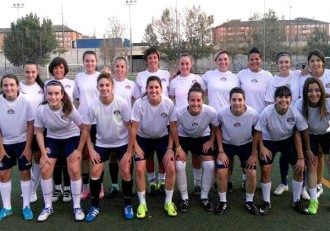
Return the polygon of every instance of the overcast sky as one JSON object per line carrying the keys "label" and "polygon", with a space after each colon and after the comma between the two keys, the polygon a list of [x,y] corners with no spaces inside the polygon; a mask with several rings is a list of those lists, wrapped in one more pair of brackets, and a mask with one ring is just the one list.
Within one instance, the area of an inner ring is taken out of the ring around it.
{"label": "overcast sky", "polygon": [[[247,20],[252,14],[257,12],[263,15],[264,9],[273,9],[279,17],[283,16],[287,19],[291,18],[302,17],[313,18],[321,21],[330,22],[330,0],[324,0],[310,1],[304,0],[202,0],[136,0],[136,4],[131,6],[131,16],[132,38],[133,42],[141,42],[147,23],[151,22],[152,17],[159,19],[164,9],[168,7],[177,8],[178,12],[182,12],[186,8],[195,5],[200,5],[202,10],[209,15],[214,15],[215,21],[213,26],[217,26],[230,19],[236,19]],[[0,28],[9,28],[11,22],[15,21],[17,17],[21,17],[31,12],[36,13],[41,19],[47,17],[51,19],[54,25],[58,25],[62,24],[62,6],[63,8],[63,23],[67,26],[85,35],[93,35],[95,33],[98,38],[102,38],[106,30],[109,17],[117,17],[120,22],[126,26],[126,37],[129,38],[129,6],[125,4],[127,0],[93,0],[89,1],[75,0],[20,0],[16,1],[6,0],[0,0],[0,7],[1,11],[0,22]],[[15,8],[12,4],[24,4],[24,8]]]}

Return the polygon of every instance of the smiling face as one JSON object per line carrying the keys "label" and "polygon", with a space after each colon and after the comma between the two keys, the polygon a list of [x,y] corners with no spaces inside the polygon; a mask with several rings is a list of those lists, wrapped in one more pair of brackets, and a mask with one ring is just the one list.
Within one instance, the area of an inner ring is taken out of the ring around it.
{"label": "smiling face", "polygon": [[125,60],[121,59],[117,59],[115,62],[114,66],[115,78],[118,81],[122,80],[121,81],[125,79],[127,74],[127,64]]}
{"label": "smiling face", "polygon": [[85,68],[87,74],[94,74],[96,70],[97,64],[97,60],[95,55],[93,54],[86,54],[83,61],[83,64]]}
{"label": "smiling face", "polygon": [[277,96],[275,99],[276,108],[279,113],[282,114],[286,113],[288,110],[289,106],[291,102],[291,96]]}
{"label": "smiling face", "polygon": [[223,72],[227,72],[229,69],[230,64],[230,60],[228,54],[226,53],[221,53],[217,58],[215,61],[215,63],[219,71]]}
{"label": "smiling face", "polygon": [[310,70],[311,68],[312,75],[312,77],[314,73],[322,73],[324,72],[324,68],[325,64],[322,60],[321,58],[316,55],[312,55],[309,60],[308,62],[309,66]]}
{"label": "smiling face", "polygon": [[113,86],[114,88],[112,81],[107,78],[103,78],[99,80],[97,84],[97,88],[100,94],[100,98],[102,102],[111,99],[113,95]]}
{"label": "smiling face", "polygon": [[24,75],[24,83],[27,85],[31,85],[35,83],[37,76],[39,73],[39,72],[38,68],[36,64],[25,64],[23,69]]}
{"label": "smiling face", "polygon": [[231,112],[235,115],[240,115],[244,113],[246,109],[245,104],[245,99],[243,95],[244,94],[238,93],[233,93],[230,98],[230,106]]}
{"label": "smiling face", "polygon": [[60,80],[64,78],[65,76],[65,68],[63,63],[61,63],[61,64],[54,67],[52,73],[54,77],[56,80]]}
{"label": "smiling face", "polygon": [[179,65],[180,75],[183,77],[189,76],[191,72],[192,66],[192,61],[190,57],[188,56],[182,56],[179,60]]}
{"label": "smiling face", "polygon": [[321,93],[320,86],[316,83],[312,83],[308,85],[308,88],[307,95],[309,102],[310,106],[317,106],[317,105],[321,98]]}
{"label": "smiling face", "polygon": [[256,53],[252,53],[249,55],[248,62],[248,68],[253,72],[259,72],[261,69],[262,60],[260,56],[260,54]]}
{"label": "smiling face", "polygon": [[50,108],[53,110],[57,110],[61,108],[62,104],[62,100],[64,96],[64,92],[62,91],[62,87],[59,85],[50,85],[46,87],[46,99]]}
{"label": "smiling face", "polygon": [[146,60],[147,68],[149,72],[154,72],[158,71],[159,59],[157,54],[156,53],[152,53],[148,55]]}
{"label": "smiling face", "polygon": [[16,99],[18,95],[18,90],[19,88],[17,83],[15,79],[10,78],[6,77],[8,78],[3,78],[2,83],[2,87],[3,93],[6,97],[7,100],[11,101]]}
{"label": "smiling face", "polygon": [[162,91],[162,88],[159,82],[155,80],[153,80],[149,82],[147,86],[146,91],[148,95],[149,100],[151,103],[155,103],[160,102],[161,97],[160,95]]}
{"label": "smiling face", "polygon": [[278,64],[279,71],[281,76],[288,76],[290,74],[291,60],[289,56],[285,55],[282,55],[284,56],[279,57],[277,64]]}
{"label": "smiling face", "polygon": [[189,107],[188,110],[191,115],[199,115],[202,110],[203,100],[203,96],[201,92],[193,91],[189,93],[189,97],[188,102]]}

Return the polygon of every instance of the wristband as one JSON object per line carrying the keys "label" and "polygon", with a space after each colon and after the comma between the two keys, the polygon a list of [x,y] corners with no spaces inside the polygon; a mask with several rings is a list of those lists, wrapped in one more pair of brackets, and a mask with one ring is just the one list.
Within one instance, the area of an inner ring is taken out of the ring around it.
{"label": "wristband", "polygon": [[176,152],[181,150],[182,149],[180,145],[179,147],[175,148],[175,150]]}
{"label": "wristband", "polygon": [[301,158],[298,158],[298,160],[302,160],[306,158],[303,157],[299,157]]}

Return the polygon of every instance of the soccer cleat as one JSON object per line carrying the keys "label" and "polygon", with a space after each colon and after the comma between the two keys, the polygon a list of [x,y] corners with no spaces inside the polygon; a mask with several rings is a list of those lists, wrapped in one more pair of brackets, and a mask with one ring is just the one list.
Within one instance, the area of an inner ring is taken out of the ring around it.
{"label": "soccer cleat", "polygon": [[166,195],[165,190],[165,182],[159,182],[157,186],[157,190],[159,193],[159,195],[164,196]]}
{"label": "soccer cleat", "polygon": [[271,203],[269,202],[263,201],[263,202],[259,210],[259,213],[262,215],[266,215],[270,213],[271,207]]}
{"label": "soccer cleat", "polygon": [[181,199],[179,203],[179,211],[183,213],[184,213],[188,212],[189,206],[189,200],[185,199],[187,200],[183,200]]}
{"label": "soccer cleat", "polygon": [[201,186],[197,186],[199,185],[195,186],[194,187],[193,195],[198,196],[200,196],[201,192]]}
{"label": "soccer cleat", "polygon": [[116,187],[112,186],[111,186],[106,194],[106,198],[108,199],[113,198],[119,193],[119,191]]}
{"label": "soccer cleat", "polygon": [[35,203],[37,200],[37,193],[35,192],[31,192],[30,199],[30,203]]}
{"label": "soccer cleat", "polygon": [[80,221],[84,220],[85,216],[85,215],[82,209],[80,208],[74,208],[74,212],[75,218],[76,221]]}
{"label": "soccer cleat", "polygon": [[81,194],[81,198],[82,200],[86,200],[89,196],[89,192],[90,194],[89,189],[84,189]]}
{"label": "soccer cleat", "polygon": [[309,214],[309,211],[307,207],[299,200],[295,201],[297,202],[292,202],[292,207],[297,211],[302,214],[306,214],[305,215]]}
{"label": "soccer cleat", "polygon": [[69,202],[73,199],[72,198],[70,190],[64,190],[63,195],[63,202]]}
{"label": "soccer cleat", "polygon": [[12,209],[8,209],[2,208],[0,211],[0,221],[4,219],[6,217],[12,214],[13,212],[13,210]]}
{"label": "soccer cleat", "polygon": [[31,207],[26,207],[28,206],[24,207],[22,212],[24,220],[26,221],[34,219],[33,218],[33,214],[30,208]]}
{"label": "soccer cleat", "polygon": [[164,204],[164,208],[168,215],[168,216],[173,217],[177,216],[177,209],[174,203],[172,202],[168,202]]}
{"label": "soccer cleat", "polygon": [[233,183],[229,181],[227,184],[227,193],[232,193],[233,191]]}
{"label": "soccer cleat", "polygon": [[208,211],[213,211],[214,209],[213,204],[208,200],[210,199],[204,198],[206,199],[201,199],[201,203],[202,207],[206,209]]}
{"label": "soccer cleat", "polygon": [[85,222],[90,222],[95,220],[96,216],[100,213],[100,209],[96,207],[91,207],[85,219],[87,221]]}
{"label": "soccer cleat", "polygon": [[157,185],[154,181],[153,181],[149,183],[148,191],[148,195],[151,196],[152,196],[156,195]]}
{"label": "soccer cleat", "polygon": [[38,217],[38,221],[41,222],[45,221],[47,220],[49,216],[53,214],[53,209],[50,207],[46,208],[44,208]]}
{"label": "soccer cleat", "polygon": [[307,191],[307,188],[305,187],[303,187],[301,193],[301,198],[305,200],[310,200],[311,198]]}
{"label": "soccer cleat", "polygon": [[138,206],[137,213],[137,218],[142,219],[140,218],[145,218],[147,210],[147,205],[145,204],[141,204]]}
{"label": "soccer cleat", "polygon": [[102,184],[99,194],[99,199],[103,199],[104,197],[105,192],[104,194],[104,188]]}
{"label": "soccer cleat", "polygon": [[249,201],[245,203],[245,207],[249,212],[250,214],[254,215],[258,215],[259,211],[258,209],[252,201]]}
{"label": "soccer cleat", "polygon": [[282,195],[283,193],[284,192],[289,190],[289,189],[288,185],[281,184],[274,190],[273,194],[276,195]]}
{"label": "soccer cleat", "polygon": [[58,190],[55,190],[53,193],[52,198],[52,202],[57,202],[62,195],[62,191]]}
{"label": "soccer cleat", "polygon": [[134,214],[133,209],[131,205],[127,205],[126,207],[125,205],[124,212],[124,217],[126,220],[130,220],[134,218]]}
{"label": "soccer cleat", "polygon": [[317,187],[317,198],[319,198],[323,193],[323,188],[322,184],[318,184]]}
{"label": "soccer cleat", "polygon": [[220,201],[215,208],[214,211],[216,215],[223,214],[224,214],[226,209],[227,209],[227,204],[226,202],[222,202]]}
{"label": "soccer cleat", "polygon": [[310,203],[308,207],[308,212],[313,215],[315,215],[317,212],[319,203],[317,199],[314,199],[310,200]]}

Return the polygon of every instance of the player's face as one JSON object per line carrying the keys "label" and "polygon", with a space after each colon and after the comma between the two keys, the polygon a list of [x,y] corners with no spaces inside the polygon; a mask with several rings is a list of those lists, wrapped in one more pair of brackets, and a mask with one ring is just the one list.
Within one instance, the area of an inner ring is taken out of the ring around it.
{"label": "player's face", "polygon": [[150,101],[155,101],[159,100],[162,89],[161,85],[157,82],[159,81],[150,81],[147,87],[146,91],[148,94],[148,96]]}
{"label": "player's face", "polygon": [[311,70],[312,74],[314,72],[323,72],[324,70],[324,65],[325,65],[321,59],[317,56],[316,55],[312,55],[309,61],[309,66]]}
{"label": "player's face", "polygon": [[64,95],[62,91],[60,90],[62,90],[61,86],[57,85],[50,85],[46,87],[46,95],[47,101],[51,109],[56,110],[61,108],[62,104],[62,100]]}
{"label": "player's face", "polygon": [[147,66],[148,70],[154,72],[158,70],[159,60],[158,55],[155,53],[153,53],[147,56]]}
{"label": "player's face", "polygon": [[291,96],[279,96],[275,98],[275,102],[277,106],[277,110],[278,108],[281,113],[282,113],[287,111],[291,102]]}
{"label": "player's face", "polygon": [[115,76],[116,79],[122,79],[126,78],[127,72],[127,63],[123,60],[120,59],[116,60],[114,68]]}
{"label": "player's face", "polygon": [[311,83],[313,84],[309,84],[308,89],[307,95],[311,106],[316,106],[319,101],[321,97],[321,91],[319,85],[316,83]]}
{"label": "player's face", "polygon": [[219,55],[216,60],[216,65],[219,71],[224,72],[228,71],[230,65],[230,61],[229,56],[225,53],[223,53]]}
{"label": "player's face", "polygon": [[179,61],[179,65],[180,75],[184,77],[189,75],[191,71],[192,65],[191,59],[187,56],[182,56],[184,57],[181,57]]}
{"label": "player's face", "polygon": [[196,115],[200,114],[200,113],[202,109],[203,102],[203,98],[202,93],[198,92],[191,92],[189,95],[188,103],[189,105],[189,111],[191,115]]}
{"label": "player's face", "polygon": [[23,71],[24,73],[24,78],[25,84],[30,85],[34,84],[36,79],[39,72],[38,71],[37,65],[33,64],[25,64],[24,67]]}
{"label": "player's face", "polygon": [[84,66],[87,74],[93,74],[96,70],[97,62],[96,58],[94,54],[86,54],[83,61]]}
{"label": "player's face", "polygon": [[242,94],[240,93],[233,93],[231,96],[230,100],[231,110],[234,115],[240,115],[244,113],[246,109],[245,104],[245,100]]}
{"label": "player's face", "polygon": [[15,80],[10,78],[4,78],[2,83],[2,87],[3,93],[6,97],[6,99],[11,101],[16,99],[18,95],[18,86]]}
{"label": "player's face", "polygon": [[99,80],[97,86],[98,90],[100,93],[100,97],[103,98],[109,98],[107,97],[112,96],[113,89],[113,85],[111,81],[109,79],[103,78]]}
{"label": "player's face", "polygon": [[63,63],[59,64],[61,65],[55,66],[53,69],[53,73],[51,74],[53,74],[55,79],[58,80],[60,80],[64,78],[65,74],[65,68]]}
{"label": "player's face", "polygon": [[259,54],[255,53],[251,53],[249,56],[248,61],[248,65],[249,69],[253,72],[259,72],[261,69],[262,60]]}
{"label": "player's face", "polygon": [[281,56],[278,60],[278,66],[280,74],[284,75],[288,75],[290,73],[290,69],[291,63],[290,57],[285,55],[286,56]]}

